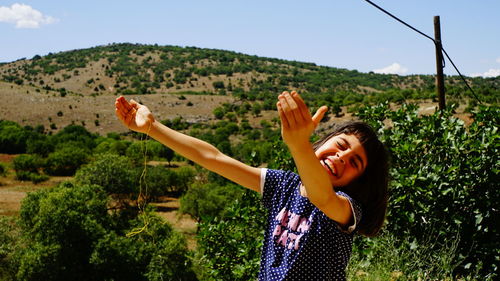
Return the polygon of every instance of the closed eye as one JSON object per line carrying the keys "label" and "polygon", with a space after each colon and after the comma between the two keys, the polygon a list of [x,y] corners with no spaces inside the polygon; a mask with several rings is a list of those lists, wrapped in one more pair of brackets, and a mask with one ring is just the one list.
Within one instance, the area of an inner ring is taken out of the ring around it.
{"label": "closed eye", "polygon": [[346,146],[341,143],[337,141],[337,145],[341,150],[345,150],[346,148]]}
{"label": "closed eye", "polygon": [[351,164],[357,169],[359,169],[359,167],[356,161],[357,160],[351,160]]}

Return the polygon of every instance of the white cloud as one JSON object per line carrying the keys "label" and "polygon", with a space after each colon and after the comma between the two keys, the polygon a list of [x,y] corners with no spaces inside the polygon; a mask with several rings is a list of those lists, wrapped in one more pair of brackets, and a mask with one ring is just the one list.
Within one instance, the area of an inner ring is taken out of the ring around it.
{"label": "white cloud", "polygon": [[28,5],[15,3],[9,7],[0,6],[0,22],[3,22],[15,24],[17,28],[39,28],[43,24],[48,24],[56,22],[58,20],[50,16],[45,16],[39,11],[34,9]]}
{"label": "white cloud", "polygon": [[372,72],[383,74],[397,74],[401,75],[406,73],[409,70],[398,63],[394,63],[386,67],[379,69],[372,70],[374,71]]}
{"label": "white cloud", "polygon": [[490,69],[486,72],[482,73],[474,73],[469,76],[473,77],[495,77],[500,76],[500,69]]}

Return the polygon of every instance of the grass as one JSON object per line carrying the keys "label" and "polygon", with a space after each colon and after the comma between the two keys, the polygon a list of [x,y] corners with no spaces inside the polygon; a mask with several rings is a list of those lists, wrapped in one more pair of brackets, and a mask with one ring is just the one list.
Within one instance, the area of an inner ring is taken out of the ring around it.
{"label": "grass", "polygon": [[451,240],[443,242],[439,235],[430,233],[427,240],[419,243],[409,237],[405,238],[399,238],[386,232],[379,237],[373,238],[359,238],[364,241],[357,241],[353,247],[353,252],[347,272],[347,280],[358,281],[375,281],[416,280],[476,280],[477,272],[470,272],[468,276],[457,278],[454,274],[455,269],[460,265],[456,258],[456,252],[460,238],[456,237]]}

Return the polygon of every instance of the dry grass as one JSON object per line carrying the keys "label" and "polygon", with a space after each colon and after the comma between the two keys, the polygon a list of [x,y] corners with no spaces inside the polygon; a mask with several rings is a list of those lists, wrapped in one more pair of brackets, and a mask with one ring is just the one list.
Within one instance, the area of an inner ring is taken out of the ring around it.
{"label": "dry grass", "polygon": [[[83,125],[90,131],[104,135],[110,132],[127,132],[126,128],[121,125],[114,113],[114,102],[117,96],[113,95],[87,96],[69,95],[62,97],[57,92],[42,90],[36,93],[36,88],[28,86],[21,86],[9,83],[0,82],[0,119],[15,121],[22,125],[44,125],[46,130],[55,132],[69,124]],[[152,95],[126,96],[127,99],[133,98],[148,106],[158,120],[171,119],[180,116],[190,122],[205,121],[213,119],[213,109],[226,102],[234,102],[234,98],[227,96],[197,95],[186,96],[187,100],[180,100],[178,95],[160,94],[150,94]],[[57,129],[50,130],[51,123],[56,125]],[[192,102],[192,106],[187,106],[188,102]],[[98,119],[99,126],[95,125]]]}

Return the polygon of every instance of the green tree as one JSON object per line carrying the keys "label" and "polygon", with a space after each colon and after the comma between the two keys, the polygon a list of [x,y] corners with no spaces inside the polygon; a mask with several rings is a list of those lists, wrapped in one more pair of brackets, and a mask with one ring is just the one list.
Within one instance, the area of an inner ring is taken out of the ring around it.
{"label": "green tree", "polygon": [[179,280],[191,280],[196,279],[191,269],[185,240],[160,218],[148,211],[136,218],[129,220],[124,216],[108,210],[108,196],[100,186],[77,185],[66,183],[53,189],[30,193],[23,201],[20,214],[20,224],[24,248],[20,248],[18,254],[20,263],[16,274],[17,280],[158,280],[175,278]]}
{"label": "green tree", "polygon": [[228,206],[221,217],[216,217],[200,222],[198,236],[198,242],[200,254],[200,264],[204,267],[211,279],[216,280],[251,280],[256,279],[260,262],[260,254],[262,245],[263,229],[266,217],[263,209],[260,205],[258,196],[255,192],[246,190],[240,200],[228,202]]}
{"label": "green tree", "polygon": [[72,176],[81,165],[85,164],[88,160],[88,150],[71,144],[62,146],[55,151],[49,154],[46,160],[46,165],[45,170],[49,175],[60,176]]}
{"label": "green tree", "polygon": [[188,214],[199,222],[204,218],[208,219],[212,219],[216,217],[221,217],[228,203],[241,198],[242,190],[233,184],[227,185],[220,185],[217,183],[205,183],[207,184],[196,183],[190,187],[186,193],[180,198],[180,202],[181,206],[179,211]]}
{"label": "green tree", "polygon": [[[498,129],[500,109],[494,106],[482,107],[473,113],[474,122],[466,127],[464,122],[452,116],[453,106],[428,116],[418,116],[417,105],[403,105],[399,110],[391,111],[387,104],[375,107],[365,107],[360,110],[359,116],[374,126],[380,132],[381,138],[390,149],[392,164],[390,174],[392,179],[387,229],[392,233],[413,238],[416,242],[425,241],[429,232],[433,230],[443,243],[436,243],[436,249],[452,239],[460,238],[454,262],[460,265],[455,274],[480,270],[484,276],[498,273],[500,257],[498,252],[500,237],[498,226],[499,211],[495,206],[500,200],[498,185],[500,158],[498,141],[499,137]],[[392,125],[389,129],[384,126],[386,118]]]}
{"label": "green tree", "polygon": [[114,154],[100,154],[95,156],[95,159],[89,163],[83,166],[76,172],[75,179],[78,183],[89,185],[100,185],[109,194],[128,194],[135,191],[135,184],[137,181],[137,175],[132,168],[132,164],[128,158]]}
{"label": "green tree", "polygon": [[0,120],[0,152],[5,153],[15,154],[20,153],[26,153],[26,144],[28,137],[28,133],[20,126],[16,123],[11,121]]}

